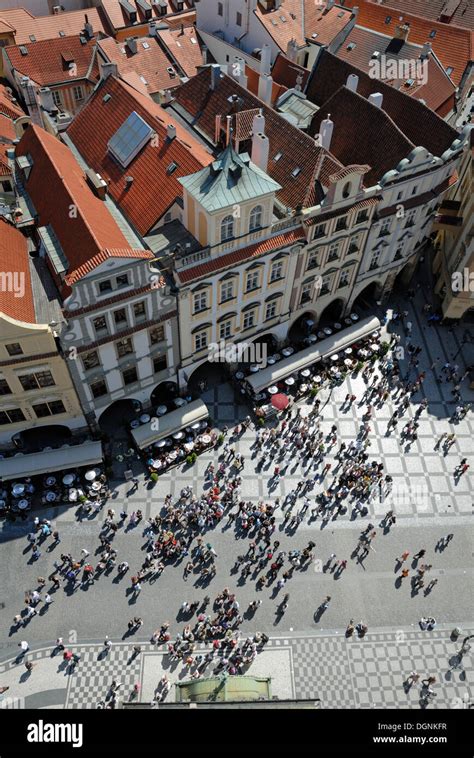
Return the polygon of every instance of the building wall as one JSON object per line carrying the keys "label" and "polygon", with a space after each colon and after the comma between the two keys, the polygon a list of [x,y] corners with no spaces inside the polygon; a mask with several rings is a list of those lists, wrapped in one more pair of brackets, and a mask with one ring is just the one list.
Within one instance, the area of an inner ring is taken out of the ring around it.
{"label": "building wall", "polygon": [[[68,324],[61,336],[62,347],[71,359],[70,368],[73,379],[90,422],[94,423],[103,411],[114,401],[127,398],[139,400],[145,407],[149,406],[151,392],[162,381],[176,381],[176,368],[179,359],[176,308],[176,298],[160,287],[154,287],[154,283],[159,281],[159,274],[153,271],[145,261],[130,261],[125,266],[122,261],[111,261],[94,270],[92,274],[84,278],[73,287],[73,293],[65,303]],[[105,383],[106,393],[95,398],[91,387],[99,381]],[[152,345],[151,334],[156,327],[163,327],[163,339]],[[136,368],[137,380],[125,385],[124,371]],[[126,273],[129,277],[129,285],[122,288],[115,288],[116,278]],[[120,344],[124,340],[130,340],[132,352],[120,356]],[[111,280],[113,290],[105,293],[100,293],[99,284]],[[166,366],[155,372],[154,360],[166,356]],[[104,318],[107,330],[96,329],[94,320]],[[134,307],[143,304],[145,312],[137,314]],[[98,365],[87,366],[92,354],[97,354],[92,362]],[[126,321],[122,321],[122,311],[125,311]],[[121,319],[117,323],[117,313]]]}
{"label": "building wall", "polygon": [[[56,424],[65,425],[72,430],[86,427],[86,422],[65,361],[60,355],[51,329],[47,326],[22,323],[2,316],[0,320],[0,378],[7,381],[12,394],[0,394],[0,412],[18,408],[24,413],[24,420],[13,423],[0,423],[0,446],[8,447],[14,434],[27,429]],[[25,390],[18,377],[44,371],[50,371],[53,377],[54,385]],[[56,401],[61,399],[65,408],[65,412],[38,418],[33,406]],[[5,347],[16,343],[21,346],[22,353],[11,357]]]}
{"label": "building wall", "polygon": [[[218,0],[201,0],[196,5],[196,25],[199,32],[206,32],[212,35],[212,39],[208,41],[203,37],[205,43],[217,61],[221,62],[222,54],[229,54],[232,62],[235,49],[231,53],[219,44],[219,38],[216,32],[223,32],[225,43],[240,48],[249,54],[256,48],[260,48],[267,43],[271,49],[271,63],[273,63],[280,49],[252,11],[256,6],[256,0],[229,0],[221,0],[224,7],[224,16],[217,16]],[[242,27],[236,26],[236,12],[242,13]],[[240,44],[235,38],[242,37]],[[226,62],[225,56],[221,63]]]}

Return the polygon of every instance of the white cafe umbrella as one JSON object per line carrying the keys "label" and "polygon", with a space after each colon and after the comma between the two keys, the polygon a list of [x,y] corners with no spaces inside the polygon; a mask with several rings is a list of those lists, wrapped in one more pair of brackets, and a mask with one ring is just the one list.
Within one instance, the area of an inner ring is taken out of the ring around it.
{"label": "white cafe umbrella", "polygon": [[89,470],[85,473],[84,478],[88,481],[92,481],[96,478],[96,474],[95,470]]}
{"label": "white cafe umbrella", "polygon": [[274,385],[268,388],[268,392],[271,394],[277,394],[279,391],[277,386]]}
{"label": "white cafe umbrella", "polygon": [[338,354],[335,354],[331,356],[331,360],[334,361],[340,360],[339,359],[339,358]]}
{"label": "white cafe umbrella", "polygon": [[352,352],[352,348],[348,347],[350,348],[345,349],[345,351],[344,351],[346,355],[351,355],[353,351]]}
{"label": "white cafe umbrella", "polygon": [[290,386],[294,385],[295,383],[295,379],[292,377],[288,377],[285,381],[286,384]]}

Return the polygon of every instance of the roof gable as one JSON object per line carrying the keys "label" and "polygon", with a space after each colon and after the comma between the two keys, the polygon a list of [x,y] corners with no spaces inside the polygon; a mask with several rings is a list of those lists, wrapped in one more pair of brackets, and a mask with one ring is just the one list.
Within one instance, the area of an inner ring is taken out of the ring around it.
{"label": "roof gable", "polygon": [[[95,39],[89,40],[82,43],[78,35],[62,38],[39,41],[25,45],[8,46],[4,51],[10,62],[13,69],[26,76],[43,87],[66,81],[70,82],[88,77],[95,57]],[[25,48],[28,54],[21,54]]]}

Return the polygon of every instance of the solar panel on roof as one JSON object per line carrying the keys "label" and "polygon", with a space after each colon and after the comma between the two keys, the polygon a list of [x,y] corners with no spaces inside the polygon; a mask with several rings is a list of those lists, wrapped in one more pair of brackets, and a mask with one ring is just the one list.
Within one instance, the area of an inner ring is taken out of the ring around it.
{"label": "solar panel on roof", "polygon": [[153,132],[151,128],[134,110],[108,142],[108,147],[109,151],[118,162],[124,167],[128,166],[131,161],[138,153],[150,138]]}

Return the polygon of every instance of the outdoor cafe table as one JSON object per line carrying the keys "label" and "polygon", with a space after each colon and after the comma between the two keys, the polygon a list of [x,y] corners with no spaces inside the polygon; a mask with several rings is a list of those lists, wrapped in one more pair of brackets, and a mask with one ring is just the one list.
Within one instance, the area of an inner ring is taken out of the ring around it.
{"label": "outdoor cafe table", "polygon": [[28,508],[29,507],[29,503],[28,500],[24,499],[22,499],[18,501],[18,507],[22,510],[24,510]]}
{"label": "outdoor cafe table", "polygon": [[47,491],[45,495],[46,501],[49,502],[54,502],[56,499],[56,494],[52,491]]}
{"label": "outdoor cafe table", "polygon": [[18,497],[24,493],[25,489],[25,485],[20,483],[15,483],[12,488],[12,492],[15,497]]}
{"label": "outdoor cafe table", "polygon": [[159,416],[164,415],[167,413],[167,406],[163,405],[161,405],[156,409]]}
{"label": "outdoor cafe table", "polygon": [[47,486],[54,486],[56,483],[56,479],[54,476],[51,476],[47,477],[45,482]]}
{"label": "outdoor cafe table", "polygon": [[75,478],[75,475],[70,473],[64,476],[62,481],[64,485],[68,486],[72,484]]}

